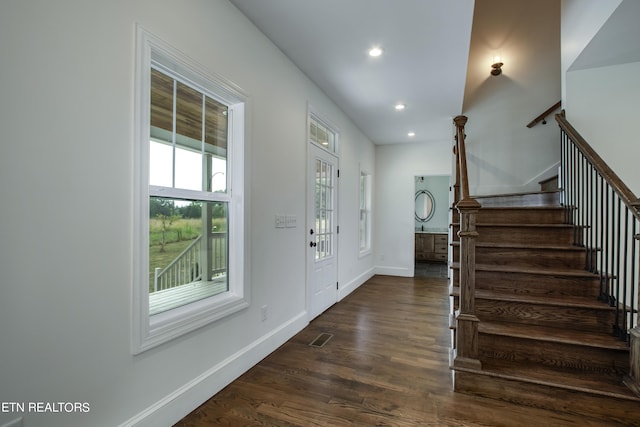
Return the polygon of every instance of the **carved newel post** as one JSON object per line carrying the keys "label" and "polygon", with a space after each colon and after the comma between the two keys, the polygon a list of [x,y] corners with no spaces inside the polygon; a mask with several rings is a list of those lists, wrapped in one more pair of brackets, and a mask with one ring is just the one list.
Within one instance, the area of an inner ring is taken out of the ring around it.
{"label": "carved newel post", "polygon": [[[629,375],[625,376],[624,382],[636,395],[640,396],[640,324],[630,330],[630,368]],[[640,199],[634,201],[633,205],[637,211],[640,211]],[[638,296],[637,300],[640,301],[640,285],[638,288]],[[635,240],[640,240],[640,234],[635,236]],[[638,318],[638,322],[640,323],[640,317]]]}
{"label": "carved newel post", "polygon": [[630,370],[629,375],[624,377],[624,382],[636,395],[640,396],[640,325],[630,330]]}
{"label": "carved newel post", "polygon": [[470,197],[466,161],[464,124],[468,121],[466,116],[457,116],[454,120],[456,127],[456,143],[457,165],[458,171],[455,176],[460,178],[460,199],[456,205],[459,213],[460,223],[459,235],[460,247],[460,271],[459,275],[460,283],[459,309],[456,313],[456,347],[453,362],[453,369],[463,367],[481,369],[481,363],[478,358],[478,328],[479,320],[475,314],[475,242],[478,235],[476,228],[476,215],[481,206],[476,200]]}

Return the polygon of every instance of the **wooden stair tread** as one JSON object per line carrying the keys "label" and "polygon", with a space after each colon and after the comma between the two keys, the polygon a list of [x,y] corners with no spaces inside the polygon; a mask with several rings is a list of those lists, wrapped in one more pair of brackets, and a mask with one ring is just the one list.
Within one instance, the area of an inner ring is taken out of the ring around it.
{"label": "wooden stair tread", "polygon": [[482,361],[482,370],[477,370],[476,373],[536,384],[611,397],[640,403],[640,398],[632,393],[622,382],[619,376],[600,372],[582,371],[575,371],[564,369],[555,369],[544,366],[504,360],[492,360],[488,359]]}
{"label": "wooden stair tread", "polygon": [[569,331],[561,328],[555,328],[543,326],[528,325],[506,322],[485,322],[479,322],[479,332],[489,334],[552,342],[579,345],[588,347],[603,348],[628,352],[630,347],[623,341],[609,335],[586,331],[573,330]]}
{"label": "wooden stair tread", "polygon": [[488,223],[478,222],[475,227],[496,227],[505,228],[509,227],[516,228],[541,228],[564,229],[572,229],[577,227],[571,224],[562,224],[552,223],[548,224],[524,223]]}
{"label": "wooden stair tread", "polygon": [[[476,264],[476,271],[504,272],[511,273],[522,273],[538,275],[560,276],[579,277],[584,277],[589,278],[598,277],[595,274],[581,269],[571,269],[567,268],[559,269],[546,269],[499,265],[481,264]],[[459,269],[460,267],[459,262],[454,262],[450,265],[452,269]]]}
{"label": "wooden stair tread", "polygon": [[561,190],[557,189],[552,190],[542,191],[521,192],[509,193],[502,194],[482,195],[471,195],[471,198],[477,199],[482,198],[506,197],[523,196],[543,194],[552,194],[557,193]]}
{"label": "wooden stair tread", "polygon": [[[545,250],[561,250],[579,252],[586,252],[586,248],[574,245],[561,245],[539,244],[533,243],[529,244],[511,243],[478,242],[474,245],[477,247],[491,248],[522,249]],[[458,240],[450,242],[452,246],[459,246],[460,242]]]}
{"label": "wooden stair tread", "polygon": [[557,210],[561,211],[567,209],[567,206],[555,205],[544,205],[540,206],[488,206],[479,208],[482,210],[507,210],[505,211],[514,210],[512,211],[519,210]]}
{"label": "wooden stair tread", "polygon": [[[476,299],[482,299],[498,301],[504,301],[537,304],[541,304],[560,307],[570,307],[585,308],[603,310],[615,310],[615,307],[612,307],[591,297],[570,296],[554,297],[537,296],[526,294],[509,294],[502,292],[498,292],[482,289],[476,289]],[[451,296],[459,296],[459,286],[451,286]]]}

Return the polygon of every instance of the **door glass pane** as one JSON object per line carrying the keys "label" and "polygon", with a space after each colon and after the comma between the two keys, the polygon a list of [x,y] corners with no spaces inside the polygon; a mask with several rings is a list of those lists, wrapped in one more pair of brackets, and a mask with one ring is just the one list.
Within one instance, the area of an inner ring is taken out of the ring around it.
{"label": "door glass pane", "polygon": [[316,230],[316,238],[315,236],[316,248],[315,259],[318,261],[333,255],[332,249],[333,245],[333,202],[334,187],[332,186],[334,169],[333,165],[321,160],[316,160],[316,178],[315,189],[316,193],[315,198],[316,202],[315,206]]}

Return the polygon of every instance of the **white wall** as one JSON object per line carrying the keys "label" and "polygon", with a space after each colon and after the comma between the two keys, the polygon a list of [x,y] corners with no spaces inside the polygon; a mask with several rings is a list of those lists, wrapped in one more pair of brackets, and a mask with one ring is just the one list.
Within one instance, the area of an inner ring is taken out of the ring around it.
{"label": "white wall", "polygon": [[562,0],[561,5],[561,61],[562,97],[563,105],[566,105],[567,98],[566,91],[566,72],[612,13],[620,4],[623,0]]}
{"label": "white wall", "polygon": [[[340,152],[339,207],[340,214],[339,221],[340,228],[339,237],[339,262],[338,266],[339,298],[342,299],[374,274],[374,258],[373,251],[369,251],[366,255],[360,255],[359,237],[360,204],[359,195],[360,171],[371,174],[374,181],[377,174],[375,159],[375,150],[373,144],[348,122],[343,120]],[[372,204],[376,201],[375,185],[372,191]],[[344,135],[349,135],[348,144],[343,139]],[[372,221],[375,221],[375,212],[372,212]],[[376,239],[372,230],[372,239]]]}
{"label": "white wall", "polygon": [[[640,194],[637,161],[640,155],[640,147],[636,123],[640,107],[638,103],[640,96],[640,62],[627,62],[628,56],[622,55],[618,64],[610,55],[610,50],[590,51],[591,60],[597,62],[598,53],[610,63],[606,66],[582,69],[571,66],[573,62],[588,46],[590,41],[602,31],[609,31],[612,26],[623,38],[611,42],[629,46],[629,52],[638,47],[636,38],[623,37],[626,31],[620,27],[626,19],[624,11],[621,12],[615,8],[629,7],[637,11],[635,0],[611,0],[603,4],[595,0],[588,1],[564,0],[562,17],[563,29],[562,49],[563,55],[563,65],[572,70],[565,73],[566,111],[567,119],[636,195]],[[576,25],[584,15],[590,18],[582,25]],[[576,53],[575,45],[582,48]]]}
{"label": "white wall", "polygon": [[[341,128],[341,149],[339,278],[343,295],[366,279],[373,272],[373,257],[358,258],[357,220],[358,172],[361,164],[375,174],[374,147],[329,100],[226,0],[156,1],[5,0],[0,15],[0,52],[2,59],[0,115],[0,182],[2,198],[0,277],[3,292],[0,301],[0,402],[88,402],[91,410],[86,414],[0,413],[0,425],[22,415],[27,426],[57,426],[170,425],[305,326],[305,231],[306,124],[307,102],[332,120]],[[249,94],[248,187],[249,207],[247,275],[251,291],[251,308],[135,357],[130,352],[130,308],[132,267],[136,254],[132,253],[134,27],[137,22],[211,71],[233,81]],[[296,215],[298,228],[274,229],[275,214]],[[260,322],[261,305],[269,305],[269,320]]]}
{"label": "white wall", "polygon": [[638,171],[638,160],[640,156],[640,141],[636,123],[640,109],[638,102],[640,98],[640,62],[569,72],[567,76],[567,119],[632,191],[636,196],[640,195],[640,175]]}
{"label": "white wall", "polygon": [[[551,114],[548,118],[546,127],[540,124],[530,129],[525,126],[540,114],[560,100],[560,6],[556,0],[542,0],[533,2],[505,0],[478,0],[475,7],[463,112],[469,119],[466,128],[470,190],[472,194],[500,194],[524,191],[538,191],[540,180],[556,174],[559,155],[559,137]],[[496,53],[502,55],[503,73],[499,76],[490,76],[492,58]]]}
{"label": "white wall", "polygon": [[376,215],[374,223],[374,248],[376,273],[410,277],[414,275],[414,239],[415,223],[414,218],[415,176],[428,175],[451,175],[452,153],[452,141],[437,141],[409,144],[383,145],[375,147],[376,174],[375,179],[376,197],[374,211]]}

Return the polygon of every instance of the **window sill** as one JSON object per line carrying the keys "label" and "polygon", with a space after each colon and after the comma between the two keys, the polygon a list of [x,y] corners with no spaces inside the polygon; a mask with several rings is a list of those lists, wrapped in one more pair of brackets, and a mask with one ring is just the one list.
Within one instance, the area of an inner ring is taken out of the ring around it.
{"label": "window sill", "polygon": [[155,292],[149,295],[149,315],[152,316],[197,301],[228,291],[228,286],[226,276],[207,282],[199,281]]}

